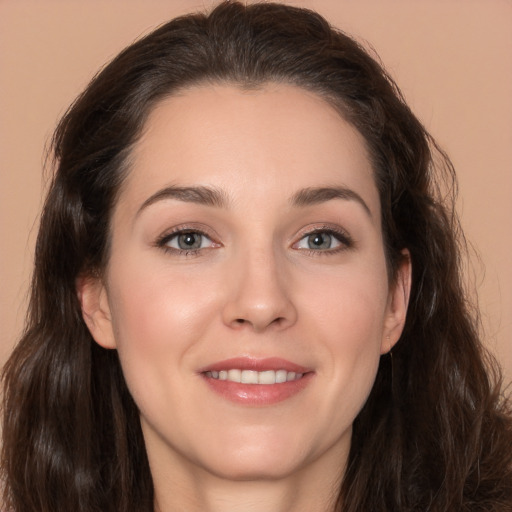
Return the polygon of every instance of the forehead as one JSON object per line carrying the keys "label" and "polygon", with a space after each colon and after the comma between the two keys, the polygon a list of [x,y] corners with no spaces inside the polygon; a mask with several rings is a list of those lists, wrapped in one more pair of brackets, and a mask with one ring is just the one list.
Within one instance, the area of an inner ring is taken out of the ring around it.
{"label": "forehead", "polygon": [[130,160],[131,167],[120,198],[137,205],[160,188],[167,186],[207,185],[226,190],[228,194],[241,198],[262,195],[269,201],[291,195],[300,188],[340,185],[352,188],[365,197],[372,212],[379,216],[379,200],[373,177],[373,172],[363,138],[355,128],[343,119],[338,111],[320,96],[295,86],[279,84],[269,84],[256,89],[247,90],[233,85],[198,86],[184,90],[161,101],[149,115],[141,137],[134,147]]}

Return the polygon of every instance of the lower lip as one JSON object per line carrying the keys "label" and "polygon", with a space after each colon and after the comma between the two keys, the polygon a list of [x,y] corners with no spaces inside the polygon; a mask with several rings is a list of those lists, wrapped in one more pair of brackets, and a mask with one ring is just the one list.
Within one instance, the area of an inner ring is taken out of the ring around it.
{"label": "lower lip", "polygon": [[213,391],[229,401],[239,404],[257,406],[264,406],[276,404],[284,401],[296,395],[306,388],[311,381],[314,373],[310,372],[303,375],[301,379],[291,381],[282,383],[265,385],[261,384],[246,384],[212,378],[203,374],[203,378]]}

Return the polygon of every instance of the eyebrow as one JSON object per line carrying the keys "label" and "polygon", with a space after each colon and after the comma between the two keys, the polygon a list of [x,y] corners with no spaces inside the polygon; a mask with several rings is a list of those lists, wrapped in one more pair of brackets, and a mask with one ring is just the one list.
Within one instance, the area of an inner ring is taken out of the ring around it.
{"label": "eyebrow", "polygon": [[184,187],[170,186],[158,191],[145,200],[139,209],[136,215],[137,216],[147,207],[159,201],[170,199],[175,199],[180,201],[194,203],[214,207],[225,208],[229,202],[225,193],[221,190],[204,186],[190,186]]}
{"label": "eyebrow", "polygon": [[[228,195],[222,190],[204,186],[188,186],[184,187],[174,186],[168,186],[158,191],[145,200],[137,212],[136,217],[146,208],[156,202],[168,199],[175,199],[180,201],[193,203],[220,208],[226,208],[229,203]],[[302,207],[313,205],[329,201],[334,199],[353,200],[360,204],[369,216],[372,217],[371,211],[366,203],[360,195],[351,189],[344,187],[335,186],[333,187],[310,187],[299,190],[292,197],[290,202],[293,206]]]}
{"label": "eyebrow", "polygon": [[345,187],[333,186],[335,187],[328,187],[306,188],[300,190],[292,196],[291,201],[292,205],[300,207],[313,205],[329,201],[335,199],[339,199],[355,201],[361,205],[369,216],[372,217],[371,212],[367,204],[359,194],[353,190]]}

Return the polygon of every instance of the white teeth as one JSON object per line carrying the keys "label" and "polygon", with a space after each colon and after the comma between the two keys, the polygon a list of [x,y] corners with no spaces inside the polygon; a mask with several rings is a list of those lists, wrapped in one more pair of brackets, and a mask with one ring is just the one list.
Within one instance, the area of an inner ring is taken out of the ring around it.
{"label": "white teeth", "polygon": [[249,370],[243,370],[241,373],[241,382],[247,384],[257,384],[258,382],[258,372]]}
{"label": "white teeth", "polygon": [[229,369],[231,370],[211,371],[204,372],[206,376],[212,378],[220,380],[226,380],[239,383],[248,384],[258,384],[269,385],[282,383],[302,379],[303,373],[288,372],[285,370],[269,370],[260,372],[251,370]]}
{"label": "white teeth", "polygon": [[261,384],[275,384],[276,382],[276,372],[271,370],[267,371],[259,372],[258,377],[258,383]]}
{"label": "white teeth", "polygon": [[285,370],[278,370],[276,373],[276,383],[281,383],[286,382],[287,378],[287,371]]}
{"label": "white teeth", "polygon": [[232,369],[228,371],[227,376],[227,380],[234,382],[240,383],[241,381],[241,370],[237,369]]}

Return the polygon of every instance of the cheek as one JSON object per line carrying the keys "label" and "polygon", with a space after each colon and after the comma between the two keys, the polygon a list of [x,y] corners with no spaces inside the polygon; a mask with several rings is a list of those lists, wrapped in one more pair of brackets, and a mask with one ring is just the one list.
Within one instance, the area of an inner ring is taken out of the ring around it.
{"label": "cheek", "polygon": [[333,368],[334,378],[345,383],[350,388],[363,390],[363,394],[369,391],[374,379],[380,355],[383,325],[383,310],[381,302],[363,292],[359,294],[357,289],[347,298],[339,298],[335,303],[337,307],[331,308],[330,317],[325,319],[324,326],[329,332],[324,336],[328,341],[327,348],[330,352]]}
{"label": "cheek", "polygon": [[191,374],[190,356],[210,330],[216,310],[214,287],[187,275],[171,275],[168,269],[156,267],[153,263],[152,272],[142,271],[140,266],[131,273],[128,266],[117,269],[111,280],[113,284],[110,289],[112,319],[119,357],[128,388],[143,417],[150,418],[160,418],[164,407],[174,410],[182,410],[181,397],[186,396]]}
{"label": "cheek", "polygon": [[212,300],[212,287],[205,283],[203,278],[190,270],[173,271],[162,262],[148,261],[146,266],[141,258],[133,262],[126,261],[113,270],[109,276],[109,280],[112,284],[109,288],[112,312],[117,324],[122,331],[123,336],[138,331],[159,333],[164,325],[172,325],[176,328],[187,329],[191,327],[197,314]]}
{"label": "cheek", "polygon": [[373,385],[379,362],[387,304],[387,280],[381,278],[382,272],[353,272],[330,280],[324,294],[313,294],[310,300],[310,325],[317,329],[319,339],[324,340],[325,360],[330,362],[323,369],[328,381],[333,384],[326,391],[328,398],[325,404],[343,403],[344,407],[327,409],[323,412],[331,417],[333,422],[342,423],[353,420],[364,403]]}
{"label": "cheek", "polygon": [[352,346],[362,348],[366,345],[373,345],[380,340],[387,308],[388,294],[387,280],[384,271],[379,271],[380,265],[376,269],[364,268],[358,269],[348,268],[337,273],[333,273],[305,286],[311,290],[315,284],[316,290],[303,300],[308,305],[309,313],[318,319],[318,326],[325,331],[325,337],[333,341],[338,339],[341,344],[334,343],[332,347],[338,349],[342,346]]}
{"label": "cheek", "polygon": [[132,270],[128,264],[118,268],[111,276],[112,285],[109,290],[113,326],[118,351],[128,380],[130,374],[145,374],[145,378],[150,379],[162,368],[162,372],[178,368],[181,360],[191,346],[204,336],[212,322],[217,308],[215,288],[212,284],[183,273],[170,273],[168,269],[150,266],[151,271],[140,271],[145,267],[139,264]]}

